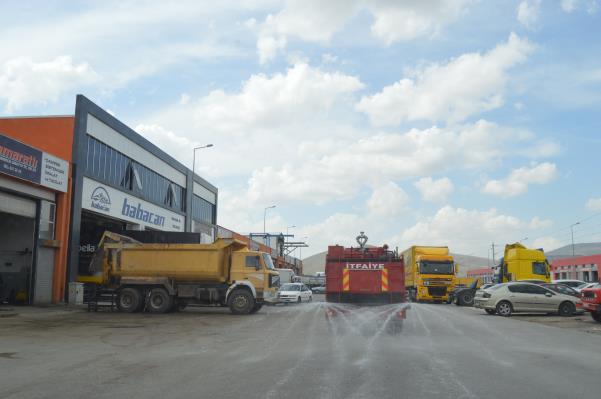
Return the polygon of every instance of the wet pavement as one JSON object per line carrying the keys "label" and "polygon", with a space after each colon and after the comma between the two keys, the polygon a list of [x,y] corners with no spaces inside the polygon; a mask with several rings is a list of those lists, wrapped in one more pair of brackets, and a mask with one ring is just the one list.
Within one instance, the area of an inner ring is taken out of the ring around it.
{"label": "wet pavement", "polygon": [[451,305],[411,304],[400,330],[386,328],[402,308],[392,307],[381,316],[371,309],[354,309],[327,317],[325,303],[315,302],[309,304],[265,307],[255,316],[232,316],[226,309],[193,308],[177,314],[155,315],[147,314],[89,313],[79,310],[14,310],[0,320],[0,398],[7,398],[192,398],[537,398],[598,397],[601,359],[601,335],[489,315],[471,308],[461,308]]}

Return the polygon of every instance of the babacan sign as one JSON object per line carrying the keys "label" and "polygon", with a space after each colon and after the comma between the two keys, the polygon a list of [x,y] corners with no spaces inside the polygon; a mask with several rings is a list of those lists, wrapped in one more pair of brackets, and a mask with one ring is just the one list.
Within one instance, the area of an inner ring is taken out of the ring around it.
{"label": "babacan sign", "polygon": [[184,216],[160,207],[124,192],[102,184],[84,176],[82,199],[82,207],[92,211],[144,226],[166,231],[184,231]]}
{"label": "babacan sign", "polygon": [[68,188],[68,174],[69,166],[68,162],[8,137],[0,134],[0,172],[14,177],[28,181],[62,192],[67,192]]}

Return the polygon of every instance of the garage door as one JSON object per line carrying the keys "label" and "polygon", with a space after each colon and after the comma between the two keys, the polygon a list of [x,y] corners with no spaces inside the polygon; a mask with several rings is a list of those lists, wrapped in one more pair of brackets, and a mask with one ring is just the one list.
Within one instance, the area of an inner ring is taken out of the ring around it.
{"label": "garage door", "polygon": [[35,218],[36,214],[36,206],[35,202],[30,200],[26,199],[3,192],[0,192],[0,212],[3,212],[17,215],[31,218]]}

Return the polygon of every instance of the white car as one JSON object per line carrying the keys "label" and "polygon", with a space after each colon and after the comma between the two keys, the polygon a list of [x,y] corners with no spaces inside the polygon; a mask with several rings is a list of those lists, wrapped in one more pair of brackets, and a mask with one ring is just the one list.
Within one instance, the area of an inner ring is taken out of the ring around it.
{"label": "white car", "polygon": [[552,281],[553,283],[562,284],[566,285],[572,288],[575,288],[586,283],[585,281],[570,279],[560,279],[558,280],[554,280]]}
{"label": "white car", "polygon": [[299,283],[288,283],[282,285],[279,290],[278,295],[278,302],[283,303],[291,303],[312,302],[312,292],[305,284]]}

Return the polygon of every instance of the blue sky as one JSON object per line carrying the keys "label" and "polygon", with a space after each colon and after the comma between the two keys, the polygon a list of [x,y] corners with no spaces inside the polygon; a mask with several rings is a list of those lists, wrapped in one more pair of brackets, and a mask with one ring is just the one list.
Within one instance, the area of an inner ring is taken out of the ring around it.
{"label": "blue sky", "polygon": [[262,231],[264,206],[278,205],[268,213],[268,230],[281,231],[292,225],[297,238],[307,237],[311,248],[302,255],[318,252],[333,243],[350,244],[361,229],[373,242],[402,247],[414,244],[449,245],[454,252],[486,256],[491,242],[501,245],[528,237],[524,244],[551,249],[571,242],[569,224],[582,221],[575,229],[576,242],[601,241],[601,188],[598,177],[601,136],[601,9],[597,0],[526,1],[416,0],[333,0],[325,3],[315,0],[249,0],[226,2],[103,1],[79,3],[64,1],[1,2],[0,8],[0,116],[23,115],[73,114],[75,93],[84,94],[190,167],[193,145],[211,142],[216,146],[198,154],[197,170],[220,189],[219,224],[241,232]]}

